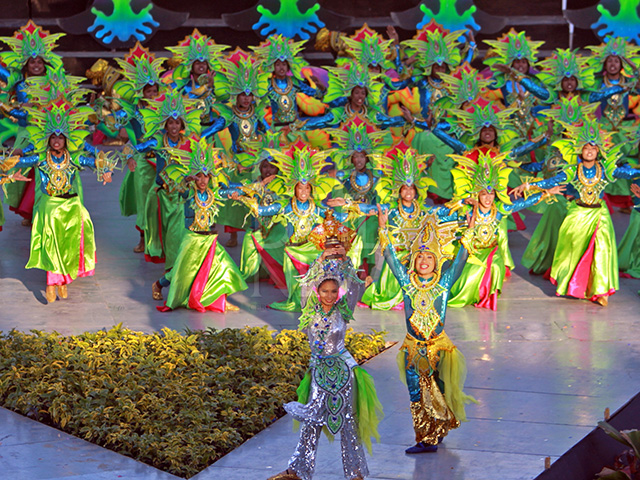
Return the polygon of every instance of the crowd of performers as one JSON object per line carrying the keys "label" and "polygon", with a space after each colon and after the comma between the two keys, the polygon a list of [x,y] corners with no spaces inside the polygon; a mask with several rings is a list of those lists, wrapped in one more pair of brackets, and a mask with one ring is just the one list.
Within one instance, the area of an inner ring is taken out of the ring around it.
{"label": "crowd of performers", "polygon": [[[301,440],[287,470],[273,478],[311,478],[319,432],[341,433],[346,478],[363,478],[368,473],[360,442],[375,434],[377,401],[371,381],[344,348],[345,327],[357,305],[377,309],[405,309],[407,334],[398,360],[410,394],[417,443],[407,453],[434,451],[447,432],[464,420],[464,359],[444,332],[446,308],[470,305],[495,310],[504,280],[514,266],[508,243],[508,230],[524,228],[524,209],[543,214],[521,261],[532,273],[546,275],[556,286],[558,295],[587,299],[604,306],[617,289],[620,272],[640,278],[639,236],[640,170],[635,169],[640,138],[637,120],[640,49],[624,38],[610,38],[586,55],[562,48],[539,60],[540,43],[513,29],[488,45],[482,72],[470,66],[478,50],[471,33],[447,31],[433,21],[402,43],[390,26],[387,39],[365,25],[351,36],[321,30],[315,48],[337,51],[336,66],[311,68],[301,56],[305,44],[275,34],[248,51],[219,44],[197,30],[169,50],[171,58],[157,57],[138,44],[114,66],[101,59],[87,72],[94,90],[82,86],[85,78],[68,75],[54,49],[61,34],[51,34],[31,21],[12,36],[0,38],[7,48],[1,53],[0,179],[8,206],[32,226],[28,267],[46,271],[46,298],[50,303],[67,297],[67,284],[95,270],[95,237],[78,172],[88,166],[105,185],[119,166],[125,170],[119,197],[122,216],[135,216],[139,240],[133,251],[166,267],[161,279],[149,279],[150,293],[161,311],[183,308],[224,312],[235,308],[226,297],[247,288],[247,282],[266,280],[288,293],[285,301],[272,303],[270,308],[302,312],[299,325],[308,331],[312,352],[311,368],[299,392],[301,400],[285,407],[302,425]],[[612,207],[631,210],[630,228],[617,246],[610,214]],[[238,247],[238,232],[243,231],[240,265],[228,255],[217,234],[223,227],[229,235],[228,248]],[[119,143],[122,149],[99,147]]]}

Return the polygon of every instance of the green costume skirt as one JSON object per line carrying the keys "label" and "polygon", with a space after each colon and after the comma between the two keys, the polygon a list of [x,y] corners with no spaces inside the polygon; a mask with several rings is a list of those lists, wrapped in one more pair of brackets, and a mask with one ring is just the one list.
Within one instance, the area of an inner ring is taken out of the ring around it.
{"label": "green costume skirt", "polygon": [[173,266],[179,250],[181,241],[186,231],[185,226],[184,207],[177,193],[171,192],[161,188],[153,188],[149,190],[145,207],[145,260],[155,263],[165,262],[165,270],[170,270]]}
{"label": "green costume skirt", "polygon": [[240,269],[242,277],[247,280],[259,273],[261,278],[270,278],[278,288],[286,288],[286,282],[283,271],[284,251],[286,240],[286,228],[281,224],[276,222],[265,237],[260,229],[253,232],[248,232],[244,235],[241,252],[241,256]]}
{"label": "green costume skirt", "polygon": [[120,211],[122,216],[127,216],[136,215],[137,211],[135,193],[135,172],[131,172],[127,167],[125,175],[120,187],[119,196]]}
{"label": "green costume skirt", "polygon": [[500,247],[497,245],[492,248],[486,248],[478,251],[466,263],[461,275],[451,289],[448,307],[463,307],[471,304],[481,308],[497,309],[497,298],[501,291],[506,272],[505,260]]}
{"label": "green costume skirt", "polygon": [[589,208],[580,206],[573,202],[568,202],[567,215],[560,228],[557,245],[551,270],[551,280],[557,287],[556,294],[594,300],[598,297],[611,295],[619,288],[618,260],[614,230],[609,212],[604,202],[600,208]]}
{"label": "green costume skirt", "polygon": [[523,254],[521,263],[533,273],[538,275],[543,274],[551,268],[558,240],[559,229],[566,215],[567,209],[567,201],[564,196],[556,195],[557,202],[546,205],[546,209],[537,226]]}
{"label": "green costume skirt", "polygon": [[380,277],[366,289],[360,303],[365,305],[374,310],[385,310],[398,309],[402,308],[403,302],[403,293],[400,286],[387,263],[385,262],[382,267]]}
{"label": "green costume skirt", "polygon": [[134,173],[127,170],[124,178],[119,195],[120,205],[122,215],[127,216],[136,214],[136,228],[143,233],[145,226],[145,204],[149,190],[155,185],[156,170],[155,172],[155,163],[142,154],[136,157],[136,169]]}
{"label": "green costume skirt", "polygon": [[166,276],[170,283],[167,299],[164,306],[157,308],[163,312],[182,307],[196,310],[200,312],[211,311],[224,312],[226,307],[226,297],[236,292],[244,290],[248,287],[242,278],[237,266],[223,247],[217,243],[218,235],[202,235],[188,231],[183,237],[174,267]]}
{"label": "green costume skirt", "polygon": [[94,228],[88,212],[81,202],[79,197],[64,198],[41,195],[35,209],[31,234],[30,255],[26,268],[37,268],[49,272],[47,284],[66,284],[79,277],[92,275],[95,268],[95,247]]}
{"label": "green costume skirt", "polygon": [[625,233],[618,246],[619,266],[620,271],[634,278],[640,278],[640,213],[634,209],[631,214],[629,225]]}
{"label": "green costume skirt", "polygon": [[437,186],[429,188],[429,192],[437,195],[442,198],[449,199],[453,197],[453,180],[451,171],[457,163],[447,155],[455,152],[429,131],[417,132],[413,139],[412,146],[421,154],[433,154],[434,158],[432,163],[425,174],[435,181]]}

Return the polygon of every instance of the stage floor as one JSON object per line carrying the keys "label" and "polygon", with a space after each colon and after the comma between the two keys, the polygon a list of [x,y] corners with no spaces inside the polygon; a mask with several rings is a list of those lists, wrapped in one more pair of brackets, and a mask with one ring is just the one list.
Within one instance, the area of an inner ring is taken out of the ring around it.
{"label": "stage floor", "polygon": [[[481,402],[466,409],[470,420],[449,435],[437,453],[407,456],[403,450],[414,442],[407,389],[399,382],[395,361],[398,345],[366,364],[375,379],[386,416],[380,427],[381,443],[373,446],[374,456],[368,458],[372,479],[417,479],[436,478],[461,479],[532,479],[544,469],[544,457],[557,458],[590,431],[602,417],[606,406],[615,411],[640,389],[640,298],[637,294],[640,281],[621,278],[620,287],[606,308],[584,301],[555,297],[552,285],[540,277],[530,275],[518,262],[540,216],[527,213],[527,231],[510,233],[510,244],[517,267],[506,283],[496,312],[473,308],[449,309],[446,331],[466,356],[469,372],[465,389]],[[36,329],[71,334],[108,328],[119,323],[131,329],[149,332],[167,327],[175,330],[266,325],[275,329],[297,328],[297,315],[265,309],[268,302],[285,298],[283,293],[264,283],[252,284],[247,291],[230,298],[242,311],[228,314],[200,314],[192,311],[156,312],[149,287],[163,272],[163,266],[146,263],[142,255],[131,252],[138,239],[133,219],[119,216],[118,189],[122,173],[112,185],[101,186],[89,172],[83,174],[85,202],[96,227],[98,265],[95,276],[78,280],[69,287],[69,299],[48,306],[44,298],[45,276],[41,270],[24,270],[28,257],[29,229],[20,225],[20,218],[4,209],[7,220],[0,238],[0,331]],[[0,408],[0,462],[8,479],[105,479],[110,478],[149,479],[177,478],[64,434]],[[298,439],[287,416],[194,478],[198,479],[262,479],[284,469]],[[399,312],[375,312],[358,308],[353,327],[361,331],[386,329],[389,340],[401,342],[405,335],[404,316]],[[326,480],[342,478],[338,441],[331,445],[322,440],[315,479]],[[630,216],[615,212],[613,217],[618,239],[624,233]],[[237,261],[240,247],[228,250]]]}

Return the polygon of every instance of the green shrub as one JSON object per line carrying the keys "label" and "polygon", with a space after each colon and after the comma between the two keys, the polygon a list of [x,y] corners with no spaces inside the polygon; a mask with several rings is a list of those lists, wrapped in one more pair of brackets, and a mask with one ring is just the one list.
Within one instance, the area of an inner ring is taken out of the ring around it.
{"label": "green shrub", "polygon": [[[27,334],[13,330],[7,334],[0,333],[0,405],[84,439],[182,477],[193,476],[283,415],[282,404],[295,399],[295,391],[307,367],[309,348],[305,333],[289,330],[276,332],[263,328],[187,331],[185,335],[168,329],[152,335],[134,332],[119,325],[109,330],[69,337],[38,331]],[[347,347],[359,363],[385,349],[384,331],[367,335],[350,331],[347,336]]]}

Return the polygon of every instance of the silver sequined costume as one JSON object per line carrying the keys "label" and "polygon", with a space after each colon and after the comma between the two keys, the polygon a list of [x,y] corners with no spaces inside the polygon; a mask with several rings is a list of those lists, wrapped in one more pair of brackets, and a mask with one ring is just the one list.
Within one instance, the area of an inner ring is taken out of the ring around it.
{"label": "silver sequined costume", "polygon": [[[340,433],[344,474],[346,479],[364,478],[368,473],[363,446],[359,438],[353,403],[353,391],[355,384],[353,369],[358,364],[344,346],[347,327],[347,322],[363,292],[364,285],[356,276],[351,260],[342,262],[333,260],[316,261],[301,282],[302,292],[303,316],[307,315],[309,320],[306,330],[311,348],[310,372],[311,386],[307,404],[292,401],[284,406],[285,410],[301,423],[300,439],[288,466],[303,480],[311,480],[314,470],[319,436],[324,426],[333,434]],[[314,289],[327,279],[335,279],[345,293],[328,314],[323,311]]]}

